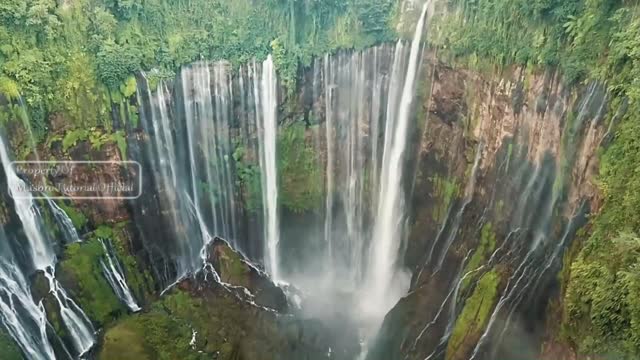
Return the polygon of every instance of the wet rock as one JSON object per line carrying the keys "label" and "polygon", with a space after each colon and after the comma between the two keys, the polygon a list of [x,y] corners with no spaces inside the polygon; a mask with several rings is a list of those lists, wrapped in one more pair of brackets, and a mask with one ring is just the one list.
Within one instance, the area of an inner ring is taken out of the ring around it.
{"label": "wet rock", "polygon": [[208,247],[208,261],[212,264],[219,275],[222,282],[235,286],[239,286],[245,288],[255,297],[254,300],[256,304],[284,313],[288,312],[288,306],[286,297],[283,291],[270,280],[266,274],[253,265],[240,253],[232,249],[227,242],[217,237]]}

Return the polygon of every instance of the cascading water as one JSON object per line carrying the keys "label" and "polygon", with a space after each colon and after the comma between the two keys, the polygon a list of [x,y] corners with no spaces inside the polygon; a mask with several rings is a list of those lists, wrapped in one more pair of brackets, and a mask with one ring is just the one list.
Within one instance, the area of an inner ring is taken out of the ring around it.
{"label": "cascading water", "polygon": [[51,344],[47,336],[47,320],[45,311],[42,303],[36,304],[31,295],[29,284],[17,262],[4,229],[0,229],[0,318],[1,322],[26,356],[36,360],[52,360],[56,358]]}
{"label": "cascading water", "polygon": [[[400,254],[400,245],[403,240],[404,228],[404,193],[402,189],[402,177],[404,166],[404,155],[406,150],[410,116],[415,92],[416,80],[418,72],[420,49],[429,1],[424,6],[412,41],[401,94],[397,109],[387,108],[387,125],[385,131],[385,143],[379,185],[377,210],[371,244],[369,246],[369,261],[365,281],[365,289],[363,305],[364,311],[384,315],[409,288],[409,275],[396,267]],[[392,79],[392,88],[395,81]]]}
{"label": "cascading water", "polygon": [[276,142],[277,132],[277,79],[272,57],[270,56],[262,63],[262,79],[260,85],[262,91],[255,90],[257,107],[260,111],[255,112],[262,115],[258,118],[260,146],[260,162],[262,170],[262,188],[265,225],[266,259],[266,267],[273,279],[280,280],[280,266],[278,252],[279,236],[277,166]]}
{"label": "cascading water", "polygon": [[68,296],[66,292],[55,278],[55,274],[52,267],[45,270],[44,274],[49,282],[50,293],[55,297],[60,309],[60,315],[67,330],[71,335],[71,339],[80,359],[95,345],[95,339],[94,335],[95,331],[90,321],[79,306]]}
{"label": "cascading water", "polygon": [[[171,87],[166,81],[159,81],[156,89],[144,87],[138,89],[138,97],[149,99],[146,106],[141,107],[141,126],[150,137],[144,143],[144,152],[137,156],[148,166],[157,199],[161,214],[168,222],[166,230],[176,236],[170,236],[172,248],[166,250],[165,255],[175,263],[178,278],[202,267],[200,250],[214,235],[227,239],[236,248],[247,251],[255,257],[263,255],[264,263],[274,279],[278,279],[278,219],[276,159],[277,95],[277,79],[271,56],[261,64],[252,64],[241,68],[236,76],[228,62],[200,62],[181,69],[178,86]],[[243,211],[236,205],[246,200],[237,182],[239,175],[238,163],[243,156],[259,158],[262,185],[265,249],[256,250],[252,243],[246,239],[247,231],[239,222]],[[144,74],[145,80],[154,74]]]}
{"label": "cascading water", "polygon": [[64,236],[66,244],[80,242],[81,240],[77,230],[74,226],[72,221],[63,209],[54,201],[44,194],[40,195],[46,199],[46,200],[56,220],[56,223],[59,224],[60,229]]}
{"label": "cascading water", "polygon": [[141,310],[136,301],[134,296],[127,283],[120,263],[114,254],[110,243],[109,245],[106,240],[100,239],[99,240],[104,250],[105,256],[107,263],[105,263],[101,258],[100,263],[106,279],[113,290],[122,303],[126,305],[132,312],[137,312]]}
{"label": "cascading water", "polygon": [[[92,348],[95,343],[94,330],[91,323],[84,313],[68,295],[55,278],[56,257],[54,252],[52,243],[48,238],[42,228],[40,213],[25,182],[19,178],[12,166],[4,139],[0,138],[0,158],[7,181],[8,191],[13,199],[16,213],[21,222],[27,239],[30,262],[35,270],[42,271],[49,283],[49,293],[55,298],[60,309],[60,315],[72,341],[77,354],[82,355]],[[3,318],[10,319],[8,327],[23,351],[28,354],[38,350],[44,358],[53,358],[51,345],[46,336],[46,315],[41,303],[37,307],[29,297],[19,294],[27,292],[28,286],[22,275],[10,276],[8,285],[10,289],[18,290],[16,296],[20,301],[20,306],[26,309],[28,314],[27,319],[18,320],[22,316],[11,299],[8,306],[3,306]],[[20,327],[38,318],[37,323],[41,339],[34,341],[34,335],[26,336],[29,330]],[[6,261],[6,267],[17,270],[14,260],[9,257]],[[4,312],[15,312],[10,314]]]}

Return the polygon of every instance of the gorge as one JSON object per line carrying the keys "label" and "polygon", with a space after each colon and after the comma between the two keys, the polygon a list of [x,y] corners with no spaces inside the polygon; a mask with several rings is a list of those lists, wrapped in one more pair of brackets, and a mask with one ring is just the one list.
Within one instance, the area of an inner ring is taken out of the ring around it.
{"label": "gorge", "polygon": [[[0,4],[0,198],[0,359],[431,360],[509,360],[635,359],[640,353],[640,307],[635,295],[640,292],[639,183],[635,176],[640,159],[638,115],[640,26],[638,2],[604,1],[276,0],[99,0],[57,1],[27,0]],[[136,191],[121,190],[130,183]]]}

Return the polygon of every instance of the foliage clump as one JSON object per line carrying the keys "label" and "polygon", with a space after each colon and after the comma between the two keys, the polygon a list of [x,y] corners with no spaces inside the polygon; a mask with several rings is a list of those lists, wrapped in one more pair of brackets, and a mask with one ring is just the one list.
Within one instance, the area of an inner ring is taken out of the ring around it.
{"label": "foliage clump", "polygon": [[83,243],[71,244],[66,248],[65,257],[60,265],[60,277],[65,285],[72,285],[70,289],[79,304],[91,319],[101,324],[106,324],[126,310],[122,305],[103,275],[100,261],[104,255],[104,250],[97,238]]}
{"label": "foliage clump", "polygon": [[446,359],[459,359],[466,354],[469,346],[473,346],[480,337],[488,322],[497,299],[499,288],[500,276],[497,270],[493,269],[482,276],[478,282],[472,295],[466,301],[462,311],[456,322],[447,347]]}
{"label": "foliage clump", "polygon": [[3,359],[10,360],[22,360],[23,358],[19,348],[17,346],[13,340],[10,336],[4,329],[0,328],[0,353],[3,357]]}
{"label": "foliage clump", "polygon": [[278,137],[278,166],[280,197],[281,204],[294,212],[302,212],[316,209],[322,200],[323,190],[323,176],[320,164],[314,148],[307,141],[305,137],[305,127],[303,123],[298,122],[282,130]]}
{"label": "foliage clump", "polygon": [[494,251],[496,247],[496,236],[491,223],[487,223],[482,227],[480,240],[479,244],[465,268],[462,275],[470,274],[465,278],[463,280],[460,289],[463,294],[475,277],[473,272],[479,269],[485,261],[487,261]]}
{"label": "foliage clump", "polygon": [[[395,4],[393,0],[269,0],[263,1],[241,0],[199,0],[183,1],[155,0],[81,0],[67,1],[37,0],[11,1],[0,3],[0,95],[14,103],[22,102],[29,110],[31,127],[37,134],[45,135],[51,115],[62,113],[72,128],[110,127],[111,106],[119,104],[121,95],[127,98],[136,91],[131,77],[141,70],[157,70],[163,73],[176,73],[183,66],[198,60],[228,60],[237,65],[254,59],[261,61],[272,52],[284,84],[291,90],[295,88],[299,65],[308,66],[313,56],[342,47],[362,47],[390,39],[392,35],[390,20]],[[344,23],[353,24],[345,28]]]}

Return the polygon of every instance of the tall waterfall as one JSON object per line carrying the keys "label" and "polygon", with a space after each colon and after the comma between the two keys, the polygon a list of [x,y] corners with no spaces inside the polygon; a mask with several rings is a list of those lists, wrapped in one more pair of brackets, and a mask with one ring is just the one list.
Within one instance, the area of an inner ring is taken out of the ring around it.
{"label": "tall waterfall", "polygon": [[[182,69],[175,83],[159,81],[157,87],[140,86],[138,96],[142,99],[141,124],[146,136],[142,141],[149,168],[157,196],[149,201],[158,205],[167,223],[159,225],[173,234],[165,253],[177,266],[179,277],[198,268],[205,232],[222,237],[254,259],[262,259],[267,270],[276,281],[291,282],[320,303],[314,308],[323,309],[330,305],[339,320],[341,310],[363,323],[369,334],[377,329],[384,315],[408,288],[408,278],[400,266],[405,220],[403,179],[408,141],[415,117],[413,112],[427,8],[425,4],[412,42],[385,44],[362,51],[342,51],[315,59],[311,68],[313,89],[310,95],[313,112],[306,121],[308,138],[316,148],[318,162],[323,170],[324,197],[311,217],[313,223],[296,242],[303,245],[295,256],[284,256],[292,240],[285,233],[290,214],[280,213],[281,190],[279,180],[278,136],[292,121],[278,113],[279,87],[272,57],[234,69],[226,62],[198,62]],[[246,177],[255,176],[255,170],[249,164],[258,164],[261,205],[256,213],[251,213]],[[258,235],[249,233],[254,225],[260,228]],[[206,229],[195,218],[203,218]]]}
{"label": "tall waterfall", "polygon": [[278,251],[279,235],[277,170],[276,159],[277,115],[277,78],[271,55],[262,64],[261,97],[257,95],[261,92],[256,90],[256,101],[259,101],[261,106],[257,106],[261,115],[258,120],[259,125],[260,153],[260,162],[262,170],[262,189],[264,216],[265,220],[266,264],[267,269],[275,280],[279,280],[280,275]]}
{"label": "tall waterfall", "polygon": [[[404,157],[407,143],[410,115],[415,94],[416,79],[418,71],[421,42],[429,2],[425,2],[424,6],[412,40],[406,72],[394,68],[392,76],[404,75],[404,82],[397,109],[388,106],[382,169],[380,175],[377,213],[374,227],[373,240],[370,246],[370,253],[367,276],[365,281],[367,302],[373,299],[376,308],[383,314],[408,290],[409,282],[409,275],[397,269],[397,262],[400,255],[400,245],[403,240],[404,204],[404,193],[402,189],[402,180]],[[393,86],[399,85],[398,79],[391,79],[391,91],[395,92]],[[394,63],[394,67],[399,64]]]}
{"label": "tall waterfall", "polygon": [[[278,239],[278,211],[276,154],[277,104],[277,79],[272,59],[268,57],[262,64],[255,63],[242,67],[236,72],[228,62],[198,62],[182,69],[176,85],[160,80],[155,88],[148,86],[137,89],[139,98],[148,100],[141,108],[141,126],[148,136],[143,143],[143,152],[136,156],[145,163],[151,176],[150,184],[156,189],[146,194],[154,199],[144,199],[139,203],[154,202],[160,210],[160,216],[166,219],[163,229],[170,234],[165,254],[175,265],[179,277],[198,269],[201,265],[200,251],[213,235],[224,238],[237,248],[257,257],[262,255],[266,267],[274,279],[279,278],[277,249]],[[242,157],[257,159],[261,181],[264,230],[264,247],[259,249],[249,240],[246,223],[247,219],[246,210],[237,205],[246,201],[246,195],[238,182]],[[143,213],[154,209],[144,208]],[[154,74],[145,74],[146,79]]]}
{"label": "tall waterfall", "polygon": [[0,231],[0,320],[25,355],[31,359],[40,360],[55,360],[54,350],[47,336],[47,322],[46,315],[43,305],[35,303],[31,295],[30,285],[18,263],[9,243],[9,239],[3,228]]}
{"label": "tall waterfall", "polygon": [[[49,283],[49,293],[55,298],[60,309],[60,316],[69,334],[78,355],[84,354],[95,344],[94,331],[91,323],[82,310],[67,294],[55,278],[56,257],[51,240],[44,231],[40,211],[35,205],[32,194],[28,190],[26,184],[14,171],[4,139],[0,138],[0,158],[6,178],[9,192],[13,199],[15,208],[28,242],[27,247],[30,263],[35,270],[42,271]],[[2,253],[2,272],[9,272],[2,290],[8,294],[8,299],[2,301],[2,317],[7,328],[22,350],[27,354],[39,353],[33,358],[54,359],[53,351],[46,334],[47,323],[46,316],[42,303],[35,305],[29,293],[29,284],[24,280],[23,269],[19,268],[12,254],[8,251]],[[39,336],[35,335],[31,329],[32,325],[37,325]],[[21,308],[27,311],[21,311],[17,308]]]}

